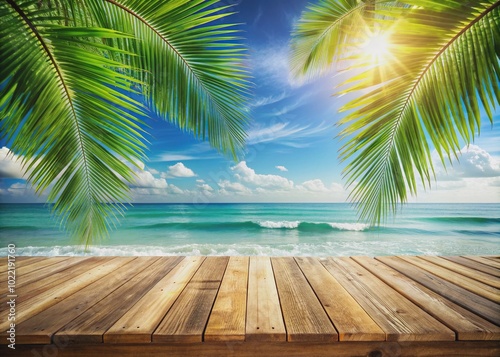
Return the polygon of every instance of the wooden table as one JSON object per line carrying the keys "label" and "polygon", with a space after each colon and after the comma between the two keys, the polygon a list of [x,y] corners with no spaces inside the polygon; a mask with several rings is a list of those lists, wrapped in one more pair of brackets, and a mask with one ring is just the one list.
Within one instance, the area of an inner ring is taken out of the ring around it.
{"label": "wooden table", "polygon": [[0,273],[2,303],[0,307],[1,356],[248,356],[372,356],[500,356],[500,256],[478,257],[391,256],[383,257],[229,257],[175,256],[166,257],[16,257],[15,314],[15,350],[7,347],[8,311],[7,257],[1,258]]}

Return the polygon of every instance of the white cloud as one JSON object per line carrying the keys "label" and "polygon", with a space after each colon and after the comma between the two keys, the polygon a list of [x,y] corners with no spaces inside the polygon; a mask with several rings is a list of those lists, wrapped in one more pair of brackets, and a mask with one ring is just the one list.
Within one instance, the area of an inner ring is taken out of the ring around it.
{"label": "white cloud", "polygon": [[0,178],[23,178],[24,174],[24,171],[21,164],[22,157],[16,155],[10,152],[9,148],[3,146],[0,150]]}
{"label": "white cloud", "polygon": [[178,154],[174,154],[166,153],[164,154],[159,155],[155,161],[167,161],[165,162],[172,161],[184,161],[198,159],[200,158],[192,155]]}
{"label": "white cloud", "polygon": [[208,191],[210,192],[214,190],[210,185],[206,184],[199,184],[201,185],[197,185],[198,189],[199,189],[203,191]]}
{"label": "white cloud", "polygon": [[466,177],[470,178],[477,177],[496,177],[500,176],[500,160],[493,157],[487,152],[478,146],[476,145],[469,145],[471,146],[462,148],[460,157],[459,158],[459,165],[455,166],[455,171],[462,177]]}
{"label": "white cloud", "polygon": [[286,146],[297,147],[298,144],[301,147],[308,146],[309,142],[301,144],[297,143],[297,141],[304,140],[313,137],[324,135],[325,131],[333,127],[329,124],[323,122],[316,126],[308,125],[304,126],[298,125],[293,125],[289,122],[278,122],[265,127],[258,124],[247,132],[247,145],[253,145],[268,142],[277,142]]}
{"label": "white cloud", "polygon": [[135,180],[130,184],[134,187],[139,188],[167,188],[168,184],[164,178],[156,179],[150,171],[142,170],[141,171],[135,170]]}
{"label": "white cloud", "polygon": [[249,188],[238,182],[231,182],[227,180],[222,180],[218,182],[219,190],[219,194],[224,195],[247,195],[251,194],[251,190]]}
{"label": "white cloud", "polygon": [[153,175],[157,175],[161,173],[157,170],[152,168],[150,168],[147,170],[153,174]]}
{"label": "white cloud", "polygon": [[40,196],[35,191],[35,190],[31,185],[24,183],[17,182],[12,184],[6,189],[0,189],[0,202],[4,202],[6,203],[10,202],[21,203],[44,202],[47,198],[48,192],[49,190],[44,191]]}
{"label": "white cloud", "polygon": [[290,85],[292,81],[289,69],[289,50],[287,45],[279,45],[271,44],[267,47],[259,48],[252,51],[250,56],[251,66],[264,84],[282,87],[284,85]]}
{"label": "white cloud", "polygon": [[170,177],[193,177],[197,175],[190,169],[185,166],[182,162],[179,162],[174,165],[169,167],[167,174]]}
{"label": "white cloud", "polygon": [[477,178],[500,177],[500,159],[492,156],[487,151],[476,145],[469,145],[471,146],[462,148],[458,153],[457,151],[458,161],[454,160],[451,166],[448,162],[445,169],[436,151],[433,152],[433,160],[436,171],[436,176],[438,181],[460,181],[466,178]]}
{"label": "white cloud", "polygon": [[289,170],[285,167],[280,165],[276,166],[275,167],[275,168],[282,172],[286,172]]}
{"label": "white cloud", "polygon": [[167,188],[167,192],[170,194],[178,195],[186,193],[183,190],[176,186],[172,184],[169,184]]}
{"label": "white cloud", "polygon": [[278,95],[273,95],[256,99],[251,105],[253,107],[258,107],[265,106],[271,104],[273,104],[279,102],[284,99],[285,99],[286,95],[285,91],[282,94]]}
{"label": "white cloud", "polygon": [[321,179],[314,179],[313,180],[305,181],[301,186],[307,190],[313,192],[327,192],[329,191],[325,186]]}
{"label": "white cloud", "polygon": [[294,185],[293,181],[291,181],[281,176],[277,175],[268,175],[258,174],[252,169],[248,167],[245,161],[242,161],[235,166],[231,168],[235,173],[235,177],[239,180],[259,187],[273,187],[278,188],[283,190],[287,190],[292,189]]}

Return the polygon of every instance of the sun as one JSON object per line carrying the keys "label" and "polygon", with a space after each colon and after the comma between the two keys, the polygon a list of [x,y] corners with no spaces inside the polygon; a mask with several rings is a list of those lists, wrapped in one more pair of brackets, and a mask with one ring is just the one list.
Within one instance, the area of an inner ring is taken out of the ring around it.
{"label": "sun", "polygon": [[387,33],[377,31],[368,33],[364,42],[360,45],[363,54],[373,61],[379,62],[384,60],[390,53],[390,46],[389,37]]}

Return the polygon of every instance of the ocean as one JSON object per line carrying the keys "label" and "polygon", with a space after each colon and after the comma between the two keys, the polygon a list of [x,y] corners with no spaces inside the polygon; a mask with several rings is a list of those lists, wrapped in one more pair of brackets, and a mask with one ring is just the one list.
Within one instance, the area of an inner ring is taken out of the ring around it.
{"label": "ocean", "polygon": [[117,228],[110,233],[109,239],[91,246],[88,252],[61,229],[44,204],[0,204],[0,256],[7,256],[7,244],[16,244],[16,255],[56,256],[63,255],[256,255],[271,256],[344,256],[363,255],[368,256],[391,255],[483,255],[500,254],[500,204],[408,204],[392,219],[378,228],[358,221],[355,210],[348,204],[251,204],[136,204],[128,209]]}

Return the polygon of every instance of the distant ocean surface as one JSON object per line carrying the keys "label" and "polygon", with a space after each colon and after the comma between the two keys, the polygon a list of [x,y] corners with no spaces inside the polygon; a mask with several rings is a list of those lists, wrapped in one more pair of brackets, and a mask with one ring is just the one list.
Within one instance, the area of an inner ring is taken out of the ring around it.
{"label": "distant ocean surface", "polygon": [[124,218],[106,241],[93,245],[88,252],[69,238],[51,216],[46,206],[37,204],[0,204],[0,256],[6,256],[8,243],[15,243],[18,255],[40,255],[47,256],[70,255],[246,255],[289,256],[416,255],[483,255],[500,254],[500,204],[407,204],[400,213],[381,227],[371,227],[367,224],[358,222],[355,211],[349,204],[215,204],[201,205],[179,204],[137,204],[129,208]]}

